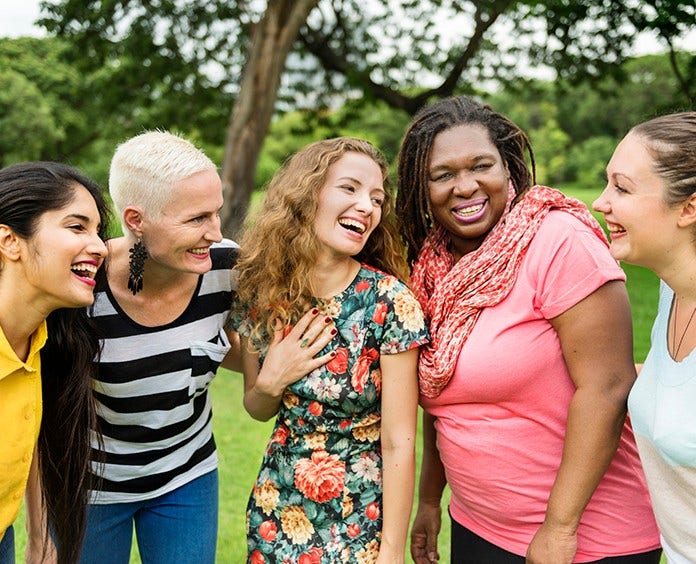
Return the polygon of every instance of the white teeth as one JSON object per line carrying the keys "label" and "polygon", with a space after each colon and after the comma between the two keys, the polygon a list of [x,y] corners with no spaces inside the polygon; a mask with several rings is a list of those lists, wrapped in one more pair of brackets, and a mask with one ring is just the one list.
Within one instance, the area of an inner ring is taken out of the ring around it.
{"label": "white teeth", "polygon": [[479,204],[474,206],[464,208],[456,210],[455,213],[460,216],[467,217],[475,214],[479,212],[483,208],[483,204]]}
{"label": "white teeth", "polygon": [[620,233],[625,232],[625,230],[624,228],[616,227],[608,227],[609,232],[612,233]]}
{"label": "white teeth", "polygon": [[365,232],[365,226],[361,223],[357,221],[349,219],[339,219],[339,224],[346,228],[350,229],[357,232],[361,234]]}
{"label": "white teeth", "polygon": [[71,270],[76,273],[83,276],[91,277],[95,275],[98,269],[98,267],[94,265],[85,263],[80,264],[72,265]]}
{"label": "white teeth", "polygon": [[208,249],[206,248],[204,249],[190,249],[189,253],[190,252],[194,254],[197,254],[202,255],[207,253],[208,251]]}

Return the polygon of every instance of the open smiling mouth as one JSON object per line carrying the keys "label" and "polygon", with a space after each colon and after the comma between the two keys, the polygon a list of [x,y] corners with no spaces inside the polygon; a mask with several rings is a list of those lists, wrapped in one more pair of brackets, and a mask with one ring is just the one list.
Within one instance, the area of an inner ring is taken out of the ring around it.
{"label": "open smiling mouth", "polygon": [[344,220],[339,220],[339,224],[344,228],[362,235],[366,230],[365,226],[361,223],[356,221],[343,219]]}
{"label": "open smiling mouth", "polygon": [[84,263],[79,264],[71,265],[71,271],[81,277],[85,278],[94,279],[96,275],[98,268],[97,266]]}

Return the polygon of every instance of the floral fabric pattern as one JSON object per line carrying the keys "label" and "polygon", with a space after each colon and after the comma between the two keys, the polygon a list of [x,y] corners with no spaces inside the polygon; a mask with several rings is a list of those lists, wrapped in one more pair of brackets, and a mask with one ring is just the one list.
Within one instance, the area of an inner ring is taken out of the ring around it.
{"label": "floral fabric pattern", "polygon": [[[327,349],[338,353],[331,361],[287,388],[247,508],[248,563],[314,564],[348,562],[367,563],[375,561],[379,551],[382,522],[382,464],[380,443],[381,355],[394,354],[420,346],[428,341],[427,330],[419,304],[408,288],[395,278],[363,264],[354,281],[343,293],[317,305],[334,318],[338,333]],[[238,327],[244,335],[244,321]]]}

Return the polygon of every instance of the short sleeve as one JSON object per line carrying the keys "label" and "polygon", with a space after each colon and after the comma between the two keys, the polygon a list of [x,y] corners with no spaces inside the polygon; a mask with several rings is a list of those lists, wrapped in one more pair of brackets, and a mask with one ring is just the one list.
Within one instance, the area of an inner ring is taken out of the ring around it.
{"label": "short sleeve", "polygon": [[549,213],[540,227],[527,252],[528,274],[536,279],[534,285],[537,289],[535,297],[535,306],[545,318],[551,319],[568,310],[606,283],[615,280],[625,281],[625,274],[615,259],[611,256],[606,239],[600,239],[596,233],[577,218],[565,212],[557,210]]}
{"label": "short sleeve", "polygon": [[377,301],[372,318],[374,323],[383,325],[380,342],[380,354],[394,354],[422,346],[429,341],[428,332],[423,313],[419,303],[413,294],[404,283],[393,277],[388,276],[381,280],[378,286]]}

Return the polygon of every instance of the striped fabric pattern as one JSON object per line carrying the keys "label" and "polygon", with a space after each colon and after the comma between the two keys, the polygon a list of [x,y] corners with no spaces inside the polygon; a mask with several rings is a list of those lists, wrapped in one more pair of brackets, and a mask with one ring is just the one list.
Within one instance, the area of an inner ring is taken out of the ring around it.
{"label": "striped fabric pattern", "polygon": [[201,276],[195,294],[185,312],[171,323],[156,327],[144,327],[131,320],[120,308],[107,286],[97,291],[91,313],[102,333],[103,348],[99,364],[99,375],[93,386],[103,444],[93,435],[93,489],[90,502],[99,504],[142,501],[167,493],[216,468],[217,457],[211,422],[212,412],[208,389],[217,369],[231,345],[223,329],[229,310],[234,289],[231,273],[237,254],[235,242],[224,240],[211,248],[212,270]]}

